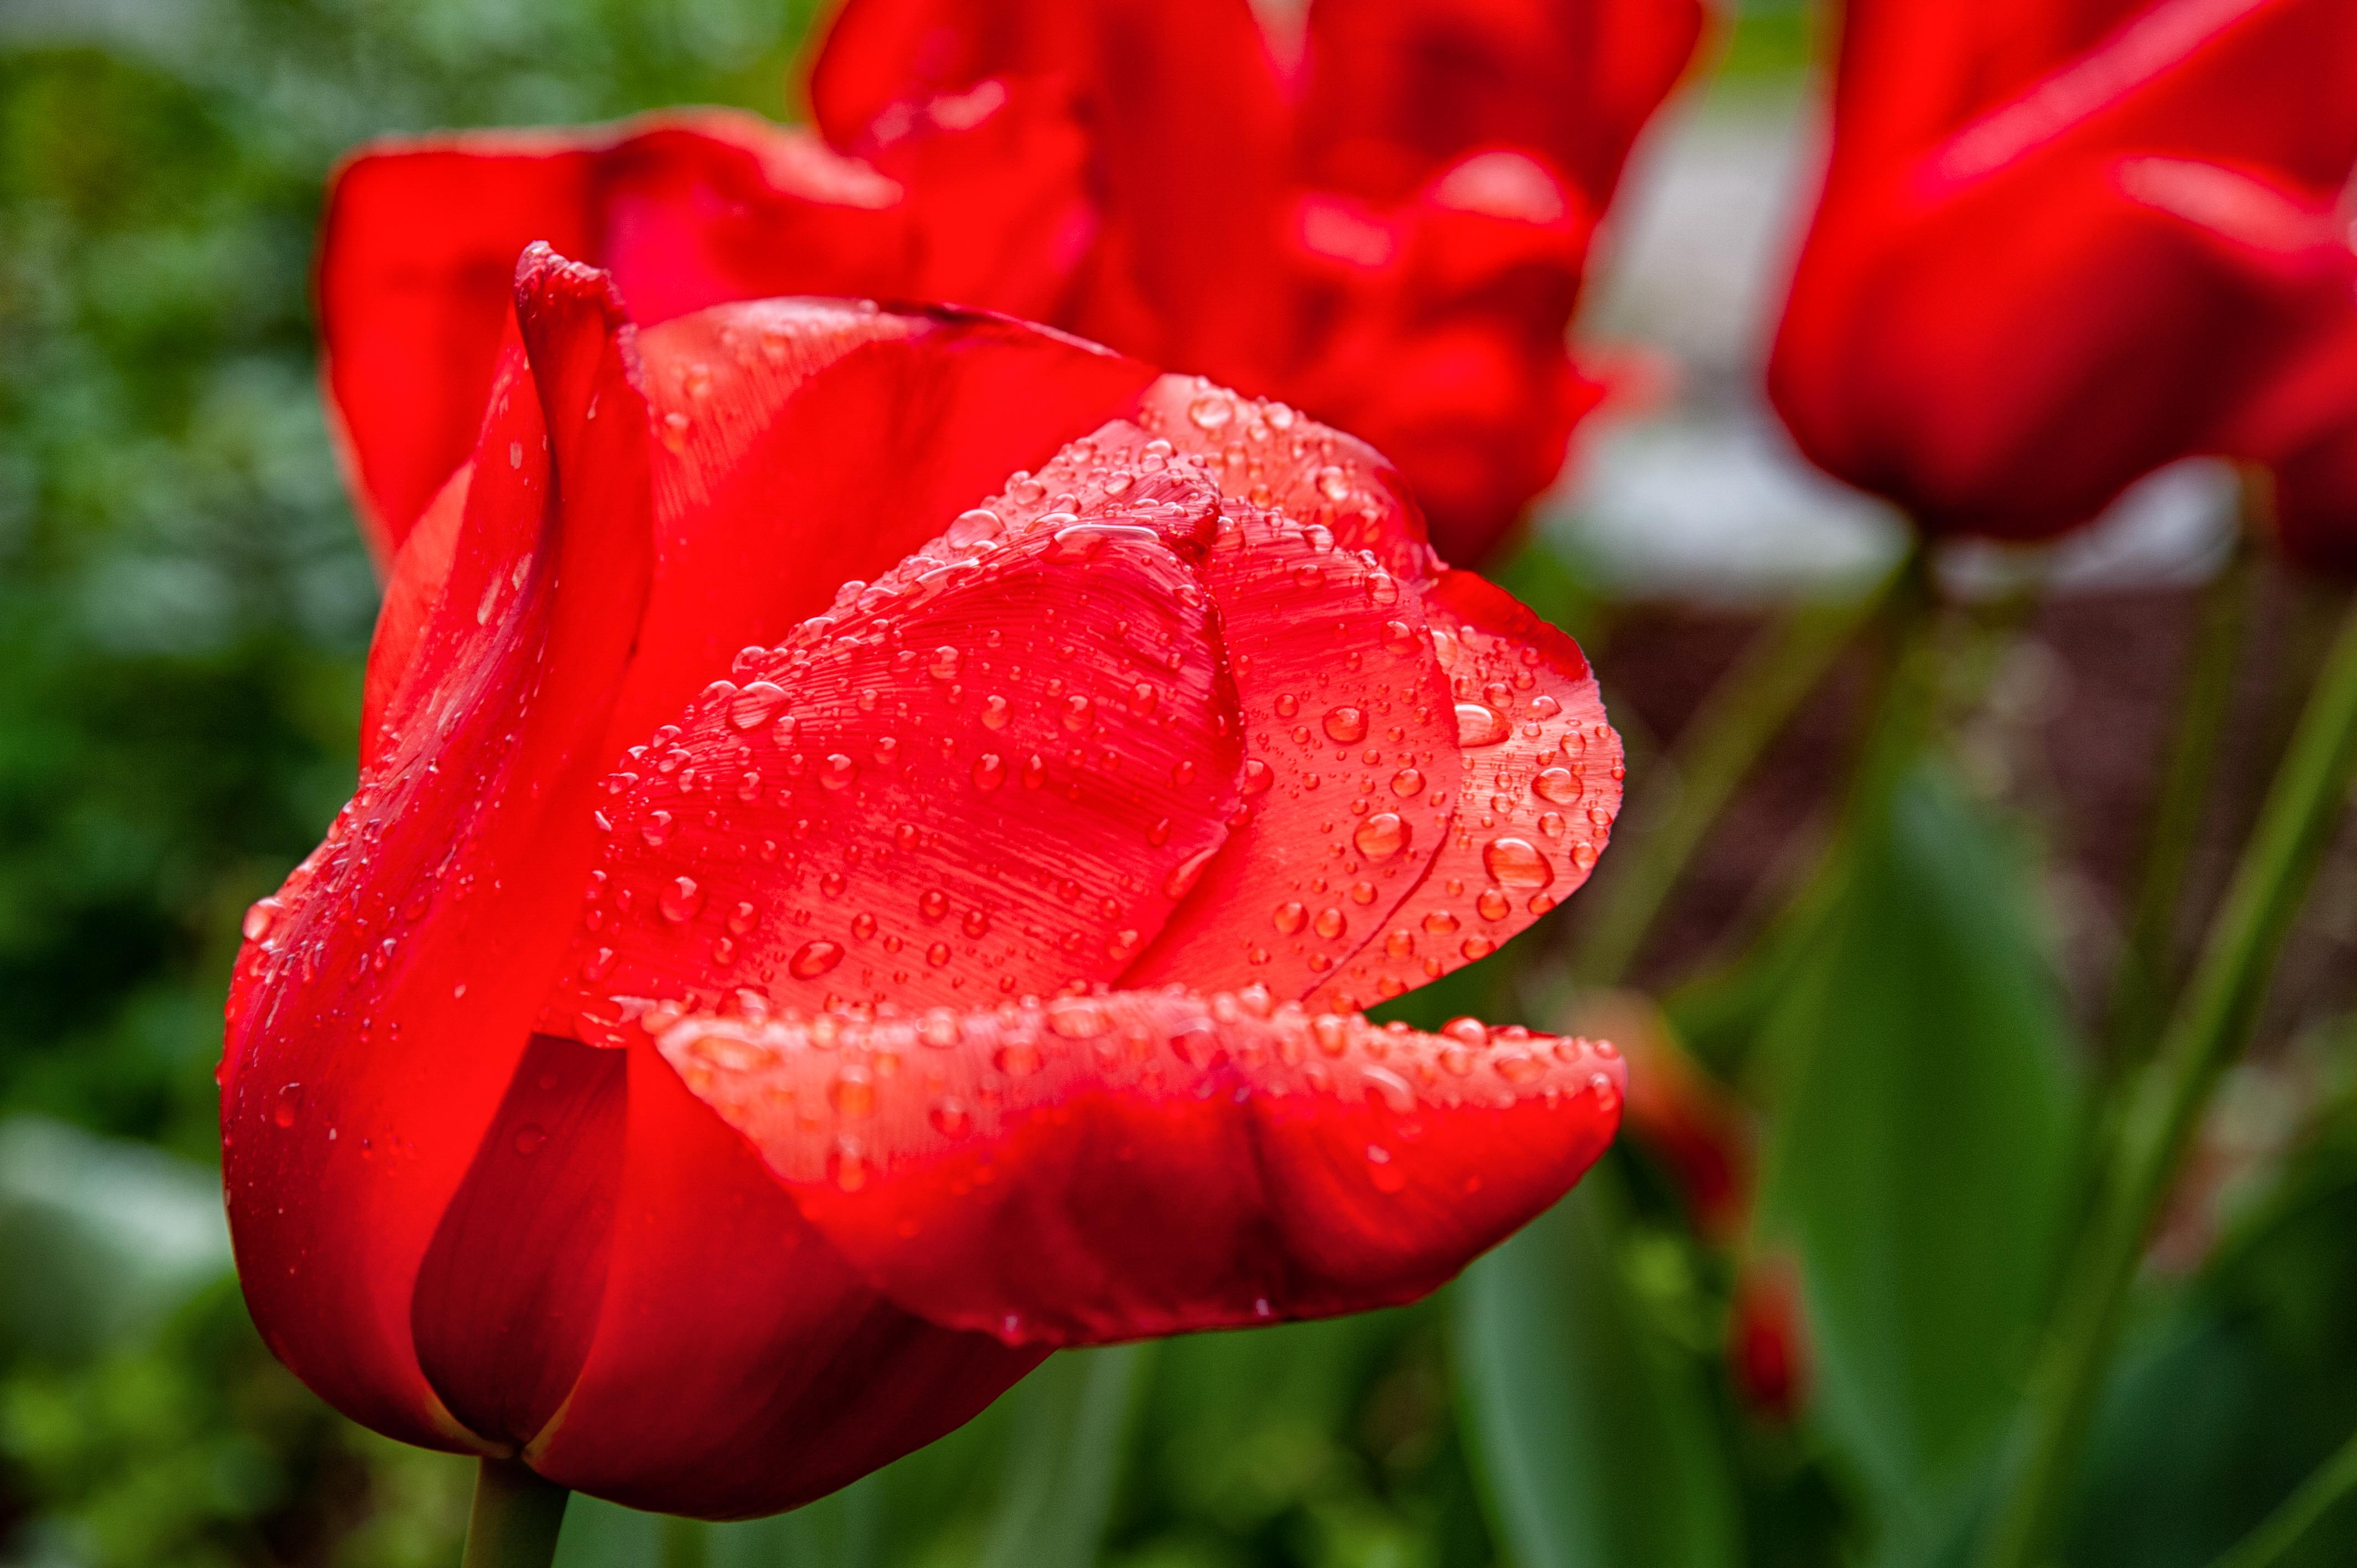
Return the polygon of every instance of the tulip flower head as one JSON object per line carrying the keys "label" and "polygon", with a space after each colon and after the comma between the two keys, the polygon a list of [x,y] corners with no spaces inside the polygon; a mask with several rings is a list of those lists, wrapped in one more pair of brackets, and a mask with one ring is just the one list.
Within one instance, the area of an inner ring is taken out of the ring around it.
{"label": "tulip flower head", "polygon": [[[329,310],[330,382],[393,567],[368,674],[360,788],[318,850],[247,918],[222,1065],[224,1169],[242,1279],[270,1346],[338,1409],[411,1443],[521,1458],[550,1480],[640,1507],[714,1518],[770,1512],[826,1492],[958,1424],[1056,1348],[1345,1312],[1419,1296],[1559,1197],[1611,1137],[1624,1076],[1610,1047],[1458,1021],[1435,1036],[1369,1022],[1361,1010],[1489,953],[1586,879],[1620,804],[1621,754],[1580,650],[1491,585],[1437,562],[1396,473],[1368,446],[1293,411],[995,315],[796,297],[722,303],[636,324],[612,275],[536,246],[523,255],[487,383],[422,376],[381,397],[340,347],[385,343]],[[420,467],[469,417],[477,436],[429,486]],[[409,320],[455,320],[467,307],[414,289]]]}
{"label": "tulip flower head", "polygon": [[2357,564],[2357,266],[2347,196],[2357,164],[2357,10],[2337,0],[2039,0],[1956,7],[1930,0],[1855,0],[1845,16],[1830,166],[1772,354],[1770,392],[1804,452],[1835,475],[1895,499],[1928,531],[2019,540],[2049,539],[2090,520],[2142,474],[2183,456],[2212,454],[2255,465],[2271,476],[2275,520],[2287,548],[2306,560]]}
{"label": "tulip flower head", "polygon": [[[1575,367],[1566,339],[1591,241],[1635,137],[1686,65],[1702,27],[1699,0],[1523,0],[1471,7],[1417,0],[1316,0],[1297,38],[1273,35],[1244,0],[853,0],[836,17],[811,69],[815,134],[706,111],[584,132],[473,134],[383,144],[364,151],[339,177],[321,277],[342,405],[407,403],[417,381],[449,377],[488,385],[512,257],[534,238],[610,270],[635,318],[646,326],[725,299],[812,294],[952,301],[1045,321],[1155,363],[1292,404],[1366,437],[1399,462],[1447,559],[1469,565],[1488,554],[1562,466],[1573,427],[1602,390]],[[396,530],[468,448],[470,425],[355,420],[356,465]]]}

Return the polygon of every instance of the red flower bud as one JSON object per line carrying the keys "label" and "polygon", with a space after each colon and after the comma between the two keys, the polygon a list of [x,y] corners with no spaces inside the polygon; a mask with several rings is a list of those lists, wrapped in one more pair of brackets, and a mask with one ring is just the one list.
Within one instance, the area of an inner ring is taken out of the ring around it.
{"label": "red flower bud", "polygon": [[2357,9],[2336,0],[2018,0],[1958,7],[1932,0],[1857,0],[1846,10],[1830,166],[1769,368],[1772,397],[1806,454],[1836,475],[1895,499],[1930,531],[2042,540],[2087,521],[2143,474],[2188,455],[2224,456],[2274,470],[2275,508],[2287,544],[2306,558],[2357,564],[2357,260],[2343,198],[2357,159]]}

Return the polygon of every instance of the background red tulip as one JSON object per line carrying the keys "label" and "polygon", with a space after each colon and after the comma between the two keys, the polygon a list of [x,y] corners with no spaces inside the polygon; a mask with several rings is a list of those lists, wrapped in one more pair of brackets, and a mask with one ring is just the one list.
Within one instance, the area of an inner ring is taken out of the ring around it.
{"label": "background red tulip", "polygon": [[429,386],[443,420],[353,420],[351,456],[378,532],[395,542],[472,439],[468,422],[493,361],[508,260],[535,238],[611,270],[636,318],[649,325],[717,301],[800,292],[953,301],[1039,319],[1254,394],[1279,396],[1368,438],[1400,462],[1449,560],[1478,561],[1560,469],[1573,424],[1600,393],[1574,366],[1565,340],[1592,236],[1635,135],[1685,66],[1701,27],[1696,0],[1524,0],[1472,9],[1377,0],[1319,0],[1292,47],[1268,36],[1244,0],[1187,5],[857,2],[841,14],[813,67],[818,138],[734,114],[671,115],[591,133],[484,134],[382,145],[354,158],[337,181],[320,282],[339,406],[404,406]]}
{"label": "background red tulip", "polygon": [[1840,477],[1893,499],[1931,531],[2045,539],[2089,520],[2136,478],[2179,456],[2217,454],[2272,467],[2286,542],[2309,558],[2349,559],[2357,530],[2357,275],[2345,194],[2357,157],[2357,11],[2334,0],[2089,0],[1957,7],[1912,0],[1862,0],[1847,8],[1836,85],[1832,159],[1769,368],[1773,400],[1807,455]]}
{"label": "background red tulip", "polygon": [[[412,1443],[523,1455],[553,1480],[640,1506],[715,1517],[770,1511],[829,1490],[962,1422],[1054,1347],[1352,1310],[1420,1295],[1556,1197],[1603,1148],[1618,1118],[1623,1073],[1610,1048],[1458,1022],[1437,1036],[1369,1025],[1356,1011],[1486,954],[1586,879],[1620,801],[1620,749],[1577,647],[1482,581],[1437,565],[1394,474],[1368,446],[1293,413],[1004,318],[799,299],[718,306],[638,332],[607,274],[535,248],[524,257],[479,439],[401,544],[371,665],[362,780],[326,842],[248,921],[222,1069],[225,1168],[242,1277],[272,1348],[339,1409]],[[368,396],[341,404],[359,451],[383,450],[377,420],[452,415]]]}

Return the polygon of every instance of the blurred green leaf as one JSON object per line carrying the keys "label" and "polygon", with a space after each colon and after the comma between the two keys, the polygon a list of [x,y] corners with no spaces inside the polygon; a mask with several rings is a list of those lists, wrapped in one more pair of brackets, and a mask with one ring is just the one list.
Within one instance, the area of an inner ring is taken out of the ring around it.
{"label": "blurred green leaf", "polygon": [[1135,1344],[1107,1348],[1059,1353],[1028,1377],[1011,1396],[1015,1408],[1000,1499],[980,1560],[985,1568],[1086,1568],[1096,1561],[1108,1525],[1132,1417],[1153,1347]]}
{"label": "blurred green leaf", "polygon": [[1738,1562],[1738,1509],[1726,1457],[1696,1364],[1664,1339],[1630,1291],[1625,1266],[1626,1201],[1612,1168],[1598,1168],[1563,1202],[1471,1268],[1457,1291],[1455,1349],[1470,1438],[1501,1537],[1522,1568],[1713,1568]]}
{"label": "blurred green leaf", "polygon": [[2021,854],[1995,822],[1938,767],[1921,762],[1900,778],[1884,809],[1863,814],[1828,915],[1768,1021],[1763,1043],[1779,1080],[1768,1156],[1763,1222],[1795,1240],[1802,1255],[1819,1376],[1818,1410],[1896,1521],[1941,1510],[2010,1407],[2046,1293],[2072,1167],[2075,1119],[2063,1004],[2040,945]]}
{"label": "blurred green leaf", "polygon": [[78,1360],[144,1332],[231,1269],[229,1240],[218,1179],[204,1168],[145,1145],[98,1137],[43,1118],[18,1115],[0,1122],[0,1356]]}
{"label": "blurred green leaf", "polygon": [[[2098,1419],[2070,1560],[2083,1568],[2199,1568],[2260,1522],[2357,1424],[2357,1104],[2344,1099],[2193,1282],[2150,1303],[2143,1328],[2131,1341]],[[2283,1561],[2288,1568],[2319,1568],[2357,1561],[2357,1507],[2330,1510]]]}

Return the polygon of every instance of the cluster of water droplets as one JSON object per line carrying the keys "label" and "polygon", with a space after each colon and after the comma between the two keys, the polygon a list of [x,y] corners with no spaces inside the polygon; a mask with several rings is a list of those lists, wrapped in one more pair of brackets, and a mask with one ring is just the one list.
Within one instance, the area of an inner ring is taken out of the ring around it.
{"label": "cluster of water droplets", "polygon": [[1618,810],[1624,768],[1619,739],[1606,721],[1592,675],[1558,670],[1533,643],[1482,627],[1437,603],[1429,605],[1433,652],[1449,686],[1463,770],[1450,832],[1420,884],[1380,940],[1363,947],[1318,1000],[1338,1006],[1371,1004],[1486,956],[1577,888],[1592,871]]}
{"label": "cluster of water droplets", "polygon": [[1241,396],[1200,377],[1167,375],[1148,392],[1137,423],[1195,459],[1216,479],[1223,496],[1282,512],[1300,523],[1325,526],[1345,551],[1371,551],[1383,569],[1404,581],[1419,581],[1434,575],[1440,564],[1393,486],[1389,466],[1361,441],[1304,416],[1282,402]]}
{"label": "cluster of water droplets", "polygon": [[1204,574],[1223,615],[1226,656],[1243,720],[1246,751],[1242,784],[1249,814],[1236,823],[1238,837],[1212,872],[1219,885],[1160,946],[1146,978],[1209,985],[1255,981],[1297,994],[1369,938],[1414,884],[1447,827],[1458,770],[1445,689],[1433,666],[1419,599],[1367,551],[1343,550],[1329,527],[1231,498],[1225,500]]}
{"label": "cluster of water droplets", "polygon": [[887,1004],[814,1014],[757,1011],[664,1019],[658,1045],[694,1091],[747,1134],[786,1179],[857,1192],[904,1162],[954,1156],[942,1179],[972,1187],[1001,1178],[996,1150],[1029,1117],[1089,1115],[1090,1096],[1248,1116],[1306,1098],[1372,1112],[1368,1122],[1287,1118],[1286,1126],[1329,1126],[1336,1136],[1362,1140],[1366,1178],[1378,1191],[1398,1192],[1416,1177],[1418,1144],[1451,1112],[1532,1106],[1608,1118],[1618,1110],[1620,1077],[1610,1045],[1457,1019],[1435,1036],[1350,1015],[1312,1012],[1254,986],[1203,996],[1182,988],[1011,999],[993,1008],[901,1010]]}
{"label": "cluster of water droplets", "polygon": [[565,991],[543,1026],[605,1041],[623,1038],[637,1021],[743,994],[797,1003],[1001,993],[1111,976],[1134,959],[1217,846],[1235,809],[1236,736],[1223,701],[1200,580],[1172,547],[1198,555],[1212,531],[1217,494],[1200,474],[1134,427],[1110,427],[1025,474],[875,581],[843,584],[832,606],[774,647],[754,648],[610,776],[597,819],[603,843]]}

